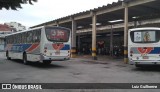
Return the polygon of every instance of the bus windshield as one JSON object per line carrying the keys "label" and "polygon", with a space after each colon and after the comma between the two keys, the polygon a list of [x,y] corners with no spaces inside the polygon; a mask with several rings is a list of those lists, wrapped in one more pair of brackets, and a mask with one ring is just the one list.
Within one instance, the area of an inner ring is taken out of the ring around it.
{"label": "bus windshield", "polygon": [[70,33],[70,30],[63,28],[57,28],[49,27],[51,28],[46,28],[46,32],[45,30],[46,34],[46,36],[49,41],[56,42],[68,42]]}
{"label": "bus windshield", "polygon": [[160,38],[160,34],[159,30],[139,30],[137,31],[133,31],[130,33],[131,41],[135,43],[154,43],[159,42]]}

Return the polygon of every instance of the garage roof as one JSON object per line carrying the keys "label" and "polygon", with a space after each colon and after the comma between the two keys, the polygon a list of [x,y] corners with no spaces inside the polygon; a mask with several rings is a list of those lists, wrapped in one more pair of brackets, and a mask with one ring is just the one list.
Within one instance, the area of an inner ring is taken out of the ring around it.
{"label": "garage roof", "polygon": [[[71,18],[74,18],[76,20],[77,24],[77,26],[83,26],[83,28],[90,28],[92,23],[92,19],[91,14],[92,12],[96,12],[97,18],[97,23],[98,23],[102,24],[99,26],[109,25],[110,23],[109,21],[117,20],[121,19],[122,20],[124,19],[124,3],[127,3],[127,5],[129,8],[129,13],[128,15],[129,21],[139,20],[150,19],[159,17],[160,13],[160,0],[127,0],[121,1],[119,0],[118,2],[114,2],[105,6],[100,7],[85,11],[74,14],[50,21],[31,27],[32,28],[45,25],[56,25],[57,21],[58,22],[60,26],[64,26],[70,28],[71,28]],[[119,21],[121,22],[115,22],[118,23],[122,23],[123,21]]]}

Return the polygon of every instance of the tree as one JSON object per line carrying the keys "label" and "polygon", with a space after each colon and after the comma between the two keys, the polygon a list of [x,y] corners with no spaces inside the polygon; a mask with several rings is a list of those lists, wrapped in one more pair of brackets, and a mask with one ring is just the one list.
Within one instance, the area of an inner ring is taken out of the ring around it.
{"label": "tree", "polygon": [[3,8],[8,9],[6,10],[12,9],[13,10],[17,10],[17,8],[22,8],[21,5],[22,4],[28,4],[28,3],[32,5],[34,4],[31,2],[36,2],[39,0],[0,0],[0,10]]}

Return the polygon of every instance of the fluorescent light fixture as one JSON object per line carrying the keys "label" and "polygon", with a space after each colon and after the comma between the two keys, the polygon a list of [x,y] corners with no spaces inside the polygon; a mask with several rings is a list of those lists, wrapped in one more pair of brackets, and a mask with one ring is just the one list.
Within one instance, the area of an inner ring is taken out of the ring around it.
{"label": "fluorescent light fixture", "polygon": [[123,20],[122,19],[118,19],[118,20],[107,21],[110,23],[122,22]]}
{"label": "fluorescent light fixture", "polygon": [[[97,26],[101,25],[101,23],[96,23]],[[92,25],[91,23],[90,25]]]}
{"label": "fluorescent light fixture", "polygon": [[[117,33],[118,34],[113,34],[115,36],[121,35]],[[111,34],[106,34],[106,36],[110,36]]]}
{"label": "fluorescent light fixture", "polygon": [[136,16],[138,17],[135,16],[131,18],[135,19],[140,17]]}
{"label": "fluorescent light fixture", "polygon": [[96,23],[96,25],[101,25],[101,23]]}
{"label": "fluorescent light fixture", "polygon": [[98,36],[103,36],[101,35],[95,35]]}
{"label": "fluorescent light fixture", "polygon": [[83,28],[83,26],[79,26],[76,28]]}
{"label": "fluorescent light fixture", "polygon": [[134,19],[137,17],[132,17]]}

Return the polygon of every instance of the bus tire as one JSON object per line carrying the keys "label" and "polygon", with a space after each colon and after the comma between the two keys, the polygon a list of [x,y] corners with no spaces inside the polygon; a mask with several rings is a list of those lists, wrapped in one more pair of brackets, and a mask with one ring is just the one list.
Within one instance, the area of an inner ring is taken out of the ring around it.
{"label": "bus tire", "polygon": [[7,50],[6,54],[7,60],[11,60],[11,57],[9,57],[9,54]]}
{"label": "bus tire", "polygon": [[45,60],[44,59],[43,64],[47,65],[51,64],[51,61],[49,60]]}
{"label": "bus tire", "polygon": [[136,64],[134,65],[138,68],[142,67],[142,65]]}
{"label": "bus tire", "polygon": [[23,62],[26,66],[28,64],[26,52],[25,54],[24,52],[23,57]]}

